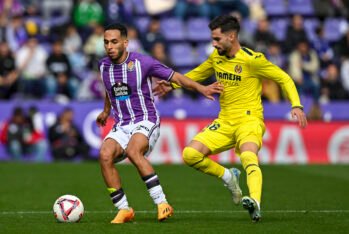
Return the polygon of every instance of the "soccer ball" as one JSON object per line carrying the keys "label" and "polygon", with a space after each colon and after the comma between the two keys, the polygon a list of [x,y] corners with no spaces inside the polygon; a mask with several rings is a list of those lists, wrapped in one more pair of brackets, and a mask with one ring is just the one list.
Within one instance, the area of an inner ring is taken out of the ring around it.
{"label": "soccer ball", "polygon": [[55,202],[53,206],[53,212],[56,219],[60,222],[79,222],[82,217],[84,213],[84,208],[83,204],[79,198],[73,195],[63,195],[58,198]]}

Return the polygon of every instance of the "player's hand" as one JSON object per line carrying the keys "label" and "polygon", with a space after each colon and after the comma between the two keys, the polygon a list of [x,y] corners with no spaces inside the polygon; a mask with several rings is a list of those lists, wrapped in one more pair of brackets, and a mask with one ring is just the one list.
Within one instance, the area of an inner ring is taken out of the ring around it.
{"label": "player's hand", "polygon": [[299,125],[301,128],[305,128],[307,125],[307,121],[306,116],[304,112],[301,108],[297,107],[293,108],[292,107],[291,114],[292,118],[296,118],[298,121]]}
{"label": "player's hand", "polygon": [[172,86],[171,88],[170,82],[168,82],[163,80],[159,80],[159,82],[158,80],[153,88],[153,94],[156,96],[162,97],[164,96],[171,91],[172,91]]}
{"label": "player's hand", "polygon": [[201,91],[200,92],[207,98],[213,101],[215,100],[215,97],[214,99],[213,94],[221,94],[223,91],[223,85],[220,83],[218,81],[207,86],[203,86],[203,90]]}
{"label": "player's hand", "polygon": [[107,120],[109,116],[109,113],[108,113],[104,111],[100,113],[97,117],[96,122],[98,126],[100,126],[104,127],[106,124]]}

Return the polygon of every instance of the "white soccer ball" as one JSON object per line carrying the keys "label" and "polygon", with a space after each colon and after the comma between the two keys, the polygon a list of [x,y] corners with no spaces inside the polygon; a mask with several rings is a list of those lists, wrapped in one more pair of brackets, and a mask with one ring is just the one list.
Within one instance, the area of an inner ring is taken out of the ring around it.
{"label": "white soccer ball", "polygon": [[79,198],[73,195],[63,195],[58,198],[55,202],[53,206],[53,212],[56,219],[60,222],[79,222],[82,217],[84,213],[84,208],[83,204]]}

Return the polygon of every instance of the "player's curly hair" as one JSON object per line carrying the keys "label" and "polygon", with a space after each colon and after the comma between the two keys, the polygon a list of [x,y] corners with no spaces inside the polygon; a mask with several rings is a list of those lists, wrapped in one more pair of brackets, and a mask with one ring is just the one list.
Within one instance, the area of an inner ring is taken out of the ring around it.
{"label": "player's curly hair", "polygon": [[236,17],[229,15],[222,15],[215,18],[210,22],[209,27],[212,30],[216,30],[214,29],[220,28],[222,33],[229,31],[236,31],[238,34],[240,30],[240,25],[238,20]]}

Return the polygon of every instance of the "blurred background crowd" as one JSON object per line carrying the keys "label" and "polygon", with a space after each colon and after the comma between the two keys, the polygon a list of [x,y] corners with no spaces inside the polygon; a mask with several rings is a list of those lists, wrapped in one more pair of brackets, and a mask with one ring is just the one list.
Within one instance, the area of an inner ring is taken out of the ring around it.
{"label": "blurred background crowd", "polygon": [[[183,73],[204,61],[211,50],[210,41],[210,32],[207,26],[210,19],[220,14],[231,13],[241,20],[242,29],[240,39],[243,45],[255,50],[264,52],[269,59],[289,73],[294,80],[301,95],[309,96],[316,102],[325,103],[334,100],[349,100],[349,41],[348,18],[349,13],[347,0],[173,0],[166,1],[117,0],[1,0],[0,5],[0,99],[27,98],[63,100],[69,99],[82,100],[99,99],[104,95],[98,77],[97,60],[104,56],[103,37],[103,26],[116,21],[125,23],[129,30],[129,51],[136,51],[150,54],[164,63]],[[264,84],[264,96],[267,101],[278,102],[284,97],[275,83],[267,81]],[[197,98],[196,94],[188,93],[192,98]]]}
{"label": "blurred background crowd", "polygon": [[[242,45],[264,53],[268,59],[288,72],[295,82],[301,97],[310,99],[313,105],[308,116],[314,119],[321,118],[320,105],[338,101],[349,102],[349,0],[344,0],[0,0],[0,100],[50,100],[61,103],[71,100],[79,101],[102,100],[104,93],[98,72],[97,61],[104,56],[103,34],[105,25],[117,21],[128,25],[129,41],[128,50],[149,54],[179,72],[184,73],[204,61],[213,49],[210,43],[211,38],[208,24],[211,19],[220,14],[232,14],[239,18],[241,25],[240,40]],[[276,83],[265,80],[263,84],[263,98],[265,102],[278,103],[284,101],[284,96]],[[24,132],[26,128],[35,129],[33,120],[23,116],[23,109],[14,109],[11,120],[17,123],[26,122]],[[198,94],[181,90],[177,90],[166,98],[170,99],[184,96],[193,99],[199,99]],[[60,121],[70,122],[71,109],[59,116]],[[58,134],[50,133],[51,145]],[[34,142],[39,142],[42,137],[39,131]],[[41,145],[37,150],[39,159],[41,150],[47,146]],[[78,148],[86,152],[86,145]],[[16,151],[16,146],[12,146],[12,152]],[[35,112],[34,106],[29,113]],[[73,135],[78,136],[77,130]]]}

